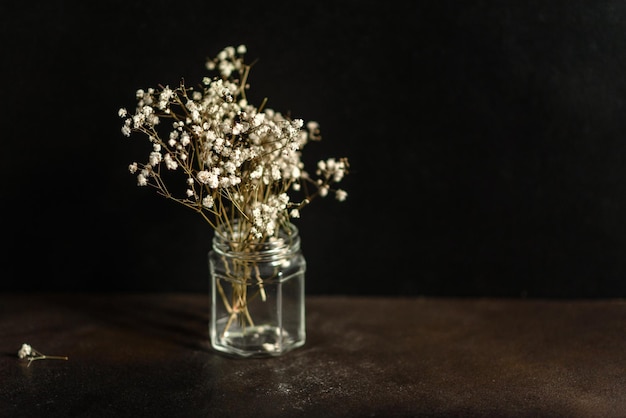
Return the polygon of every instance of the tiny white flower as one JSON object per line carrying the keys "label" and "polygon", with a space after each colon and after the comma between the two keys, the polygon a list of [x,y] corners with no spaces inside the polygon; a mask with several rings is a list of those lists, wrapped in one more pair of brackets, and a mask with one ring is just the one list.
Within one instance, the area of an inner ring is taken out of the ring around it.
{"label": "tiny white flower", "polygon": [[319,129],[319,123],[315,121],[308,121],[306,126],[308,130],[312,131],[318,129]]}
{"label": "tiny white flower", "polygon": [[162,161],[162,157],[161,153],[157,151],[154,151],[150,153],[149,160],[149,164],[153,167],[157,165]]}
{"label": "tiny white flower", "polygon": [[208,183],[210,178],[210,174],[208,171],[204,170],[203,170],[197,173],[197,175],[198,181],[203,184],[207,184]]}
{"label": "tiny white flower", "polygon": [[147,179],[143,174],[139,174],[137,177],[137,182],[138,186],[146,186],[148,183]]}
{"label": "tiny white flower", "polygon": [[27,344],[23,344],[18,352],[18,357],[21,359],[23,359],[31,355],[32,353],[32,348],[31,346]]}
{"label": "tiny white flower", "polygon": [[178,167],[178,163],[172,158],[171,154],[166,154],[164,158],[165,163],[167,168],[170,170],[176,170]]}
{"label": "tiny white flower", "polygon": [[186,132],[181,135],[181,142],[182,146],[186,147],[191,142],[189,134]]}
{"label": "tiny white flower", "polygon": [[212,196],[208,195],[204,197],[202,201],[202,205],[207,208],[213,208],[214,204],[214,200]]}

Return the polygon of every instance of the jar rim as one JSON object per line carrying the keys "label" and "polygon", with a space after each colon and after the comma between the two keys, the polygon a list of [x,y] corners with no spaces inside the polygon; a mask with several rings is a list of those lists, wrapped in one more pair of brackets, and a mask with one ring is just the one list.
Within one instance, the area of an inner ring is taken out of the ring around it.
{"label": "jar rim", "polygon": [[280,225],[277,236],[273,236],[263,241],[248,241],[237,236],[240,223],[238,219],[227,225],[223,224],[216,228],[213,238],[213,249],[222,254],[248,258],[250,257],[267,256],[273,257],[280,256],[286,256],[300,249],[300,242],[299,231],[296,225],[290,222]]}

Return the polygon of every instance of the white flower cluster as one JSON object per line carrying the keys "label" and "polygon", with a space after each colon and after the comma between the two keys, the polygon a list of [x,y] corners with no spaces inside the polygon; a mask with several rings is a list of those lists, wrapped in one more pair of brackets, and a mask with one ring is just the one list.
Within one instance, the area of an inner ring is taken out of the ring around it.
{"label": "white flower cluster", "polygon": [[18,351],[18,356],[20,359],[24,359],[29,357],[33,355],[33,351],[32,347],[28,344],[24,343]]}
{"label": "white flower cluster", "polygon": [[[220,76],[204,77],[200,92],[185,86],[141,89],[136,92],[137,106],[133,115],[123,108],[117,113],[124,121],[121,132],[128,137],[133,131],[145,134],[152,145],[145,163],[132,163],[129,167],[130,172],[136,174],[138,186],[154,186],[159,193],[199,212],[214,227],[239,219],[247,223],[250,236],[258,240],[273,236],[281,224],[288,222],[290,217],[299,217],[299,210],[315,196],[325,197],[332,190],[339,201],[344,201],[348,194],[343,190],[332,188],[332,184],[341,181],[348,169],[347,159],[329,159],[318,163],[315,180],[305,171],[301,158],[301,150],[311,140],[320,140],[319,127],[315,121],[304,124],[303,119],[291,119],[269,108],[258,108],[248,103],[245,93],[250,66],[244,63],[245,45],[235,48],[231,46],[225,48],[213,59],[207,60],[207,70],[217,70]],[[165,177],[168,170],[182,174],[184,186],[177,192],[169,191]],[[287,192],[291,190],[297,192],[309,190],[302,183],[312,185],[316,191],[297,202],[292,202]]]}

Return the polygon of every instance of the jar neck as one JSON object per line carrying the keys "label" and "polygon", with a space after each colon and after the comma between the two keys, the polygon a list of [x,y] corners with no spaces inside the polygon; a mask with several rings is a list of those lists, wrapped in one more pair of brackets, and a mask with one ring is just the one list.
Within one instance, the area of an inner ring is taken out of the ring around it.
{"label": "jar neck", "polygon": [[244,228],[240,222],[236,221],[228,225],[220,225],[215,231],[212,243],[213,250],[223,256],[234,257],[246,260],[255,261],[260,261],[264,259],[273,259],[287,257],[299,251],[300,249],[300,240],[298,228],[291,223],[281,226],[276,236],[269,237],[263,240],[258,240],[252,239],[248,231]]}

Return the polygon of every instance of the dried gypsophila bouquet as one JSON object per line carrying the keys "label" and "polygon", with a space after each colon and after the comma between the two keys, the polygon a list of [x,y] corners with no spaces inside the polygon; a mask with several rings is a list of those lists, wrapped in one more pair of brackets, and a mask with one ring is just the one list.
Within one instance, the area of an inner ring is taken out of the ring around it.
{"label": "dried gypsophila bouquet", "polygon": [[[301,158],[301,151],[308,141],[321,139],[318,123],[311,121],[304,125],[303,119],[292,119],[265,106],[266,100],[257,108],[246,100],[247,80],[251,65],[244,63],[246,47],[242,45],[236,48],[230,46],[225,48],[213,59],[209,59],[206,64],[208,71],[217,70],[220,76],[204,77],[200,90],[185,86],[183,81],[175,90],[168,86],[136,90],[137,106],[134,114],[130,116],[125,108],[119,109],[119,116],[125,120],[121,132],[128,137],[133,132],[143,133],[153,145],[146,164],[131,163],[130,172],[137,174],[138,186],[153,186],[159,194],[198,212],[213,229],[224,225],[228,231],[239,220],[239,235],[248,243],[262,242],[278,235],[279,230],[290,222],[290,217],[299,218],[301,209],[317,196],[325,197],[331,191],[340,202],[348,196],[344,190],[331,188],[331,184],[340,182],[347,172],[348,162],[346,158],[339,159],[331,158],[318,162],[315,180],[305,171]],[[163,171],[179,172],[184,181],[184,187],[173,190],[166,183],[167,173]],[[303,192],[304,197],[296,202],[291,202],[290,191]],[[171,120],[170,127],[163,127],[162,120]]]}
{"label": "dried gypsophila bouquet", "polygon": [[[130,172],[137,175],[137,185],[154,187],[158,193],[195,211],[215,230],[228,234],[229,241],[237,246],[237,251],[254,251],[258,244],[278,240],[281,234],[290,233],[291,218],[299,218],[301,209],[317,197],[324,197],[332,193],[338,201],[346,200],[347,194],[344,190],[331,187],[342,180],[348,169],[348,160],[331,158],[318,162],[314,178],[305,170],[301,157],[302,148],[310,141],[321,140],[318,122],[310,121],[305,125],[302,119],[294,119],[266,107],[267,99],[257,108],[246,100],[247,80],[252,65],[244,63],[246,47],[242,45],[236,48],[229,46],[205,63],[208,71],[217,71],[218,75],[204,78],[197,88],[186,86],[182,81],[178,87],[163,86],[136,91],[137,107],[131,116],[125,108],[119,109],[119,116],[125,120],[121,132],[128,137],[134,132],[143,133],[153,145],[146,163],[131,163]],[[233,315],[247,316],[246,287],[245,283],[234,287],[234,292],[229,299],[220,287],[222,299]],[[182,181],[171,187],[169,181],[176,173]],[[232,271],[248,272],[255,269],[242,265]],[[289,193],[302,195],[295,201]],[[259,276],[254,281],[263,281]],[[232,277],[237,280],[248,278]]]}

